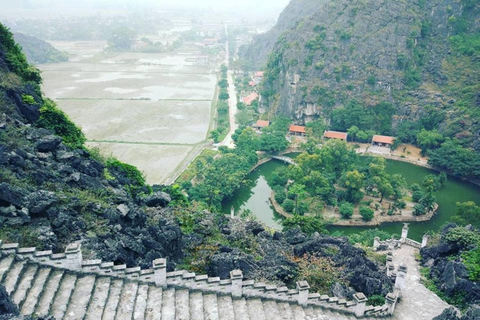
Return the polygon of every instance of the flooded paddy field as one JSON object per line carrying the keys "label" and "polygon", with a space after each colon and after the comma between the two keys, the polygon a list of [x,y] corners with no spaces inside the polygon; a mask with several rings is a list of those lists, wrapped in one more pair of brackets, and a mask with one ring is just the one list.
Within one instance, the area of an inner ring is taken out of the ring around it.
{"label": "flooded paddy field", "polygon": [[[177,171],[179,165],[192,155],[206,141],[211,121],[212,107],[217,79],[216,70],[220,67],[213,56],[208,63],[198,61],[205,58],[198,49],[191,45],[186,44],[174,52],[165,53],[109,52],[103,51],[108,43],[100,41],[86,41],[76,42],[52,41],[53,46],[70,54],[70,62],[39,65],[44,81],[42,86],[46,96],[56,101],[59,107],[69,115],[73,121],[81,127],[87,137],[89,146],[98,148],[106,155],[113,155],[122,161],[136,166],[145,173],[149,183],[154,184],[168,182]],[[176,35],[168,35],[169,42]]]}

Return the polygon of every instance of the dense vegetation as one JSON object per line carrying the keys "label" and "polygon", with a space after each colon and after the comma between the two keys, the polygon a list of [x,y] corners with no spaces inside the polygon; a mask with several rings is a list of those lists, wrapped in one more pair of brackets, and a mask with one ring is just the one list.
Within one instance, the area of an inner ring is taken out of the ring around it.
{"label": "dense vegetation", "polygon": [[216,125],[216,129],[210,132],[210,136],[216,144],[221,141],[225,138],[229,131],[230,125],[229,108],[229,104],[228,100],[229,98],[228,87],[229,87],[227,74],[228,70],[227,66],[223,65],[222,64],[220,76],[220,79],[217,85],[220,89],[218,96],[216,110],[217,110]]}
{"label": "dense vegetation", "polygon": [[17,43],[22,47],[23,51],[27,58],[29,62],[33,64],[54,63],[68,61],[69,58],[68,53],[57,50],[53,46],[46,42],[37,38],[19,33],[16,33],[14,36]]}
{"label": "dense vegetation", "polygon": [[[281,113],[303,123],[319,119],[330,129],[349,132],[349,137],[358,142],[369,142],[373,134],[384,134],[398,137],[398,142],[409,143],[420,147],[423,154],[430,156],[430,164],[467,179],[479,179],[480,141],[477,133],[480,125],[479,100],[480,66],[479,62],[480,42],[478,17],[480,10],[478,1],[446,1],[440,4],[433,0],[421,1],[409,1],[378,4],[374,1],[292,1],[282,15],[276,27],[242,52],[247,66],[251,60],[264,60],[265,51],[269,53],[268,61],[265,65],[265,78],[261,88],[263,105],[271,114]],[[273,41],[277,43],[268,51],[262,44],[268,45]],[[392,17],[388,22],[384,21],[385,14]],[[318,110],[312,115],[312,105]],[[389,43],[386,47],[383,39]]]}

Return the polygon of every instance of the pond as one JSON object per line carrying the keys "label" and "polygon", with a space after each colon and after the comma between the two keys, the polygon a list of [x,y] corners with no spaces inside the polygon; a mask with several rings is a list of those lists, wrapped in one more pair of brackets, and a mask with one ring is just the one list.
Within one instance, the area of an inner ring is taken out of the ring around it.
{"label": "pond", "polygon": [[[225,202],[223,206],[223,212],[230,213],[230,209],[233,205],[236,213],[246,210],[250,210],[258,219],[261,222],[276,229],[281,229],[281,217],[268,202],[271,193],[271,189],[266,180],[275,169],[284,165],[283,163],[275,160],[262,165],[250,174],[248,178],[250,181],[247,185],[235,192],[231,199]],[[409,238],[420,241],[424,233],[429,230],[436,231],[446,222],[450,221],[456,210],[456,202],[475,201],[479,204],[480,198],[480,186],[449,176],[447,181],[442,189],[435,194],[440,208],[430,221],[410,223]],[[400,161],[387,160],[387,172],[391,174],[398,173],[402,174],[409,185],[416,183],[421,184],[425,176],[437,172],[433,170]],[[344,227],[332,226],[328,228],[330,232],[340,231],[347,235],[374,228],[377,228],[392,234],[399,234],[404,223],[387,223],[380,226],[372,227]]]}

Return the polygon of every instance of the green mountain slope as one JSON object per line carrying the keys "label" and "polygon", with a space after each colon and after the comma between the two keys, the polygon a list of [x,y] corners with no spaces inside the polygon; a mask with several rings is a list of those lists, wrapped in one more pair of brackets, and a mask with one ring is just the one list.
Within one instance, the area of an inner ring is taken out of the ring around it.
{"label": "green mountain slope", "polygon": [[[446,154],[461,147],[472,153],[480,151],[480,42],[479,27],[480,2],[472,0],[416,0],[394,1],[352,0],[331,0],[315,1],[293,0],[281,16],[277,26],[270,32],[260,37],[249,47],[241,50],[241,57],[247,65],[258,66],[253,61],[265,62],[265,78],[262,85],[263,105],[270,114],[285,114],[301,124],[322,118],[331,129],[346,131],[353,126],[370,135],[377,133],[398,136],[402,141],[419,145],[425,152],[438,149],[446,139],[456,140],[442,154]],[[480,172],[467,172],[463,170],[461,176],[480,177]],[[296,10],[305,3],[309,9],[308,13]],[[269,46],[272,41],[276,43],[270,51]]]}
{"label": "green mountain slope", "polygon": [[26,56],[29,63],[35,64],[52,63],[68,61],[68,53],[60,51],[55,48],[47,42],[32,36],[27,35],[20,33],[15,33],[14,36],[15,41],[22,47],[23,51]]}

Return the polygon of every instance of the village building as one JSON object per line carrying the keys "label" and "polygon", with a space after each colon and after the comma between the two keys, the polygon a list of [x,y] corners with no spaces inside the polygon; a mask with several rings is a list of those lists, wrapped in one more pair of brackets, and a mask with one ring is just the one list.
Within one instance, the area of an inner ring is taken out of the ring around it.
{"label": "village building", "polygon": [[254,78],[253,76],[255,82],[258,84],[259,83],[263,80],[264,74],[264,72],[262,71],[257,71],[256,73],[255,71]]}
{"label": "village building", "polygon": [[249,86],[254,87],[258,84],[254,81],[252,80],[250,81],[249,82]]}
{"label": "village building", "polygon": [[391,147],[394,143],[395,138],[394,137],[378,135],[374,135],[372,139],[372,146],[385,147]]}
{"label": "village building", "polygon": [[346,142],[347,142],[348,133],[344,132],[332,131],[326,131],[325,130],[323,138],[328,140],[331,139],[335,139],[342,140]]}
{"label": "village building", "polygon": [[299,136],[306,136],[306,129],[304,126],[292,125],[289,128],[289,133],[290,135]]}
{"label": "village building", "polygon": [[242,99],[243,103],[244,103],[248,106],[250,106],[253,102],[259,98],[259,96],[256,92],[252,92],[251,94],[247,96]]}
{"label": "village building", "polygon": [[257,130],[261,130],[262,129],[269,126],[270,124],[270,122],[266,120],[258,120],[252,127]]}

